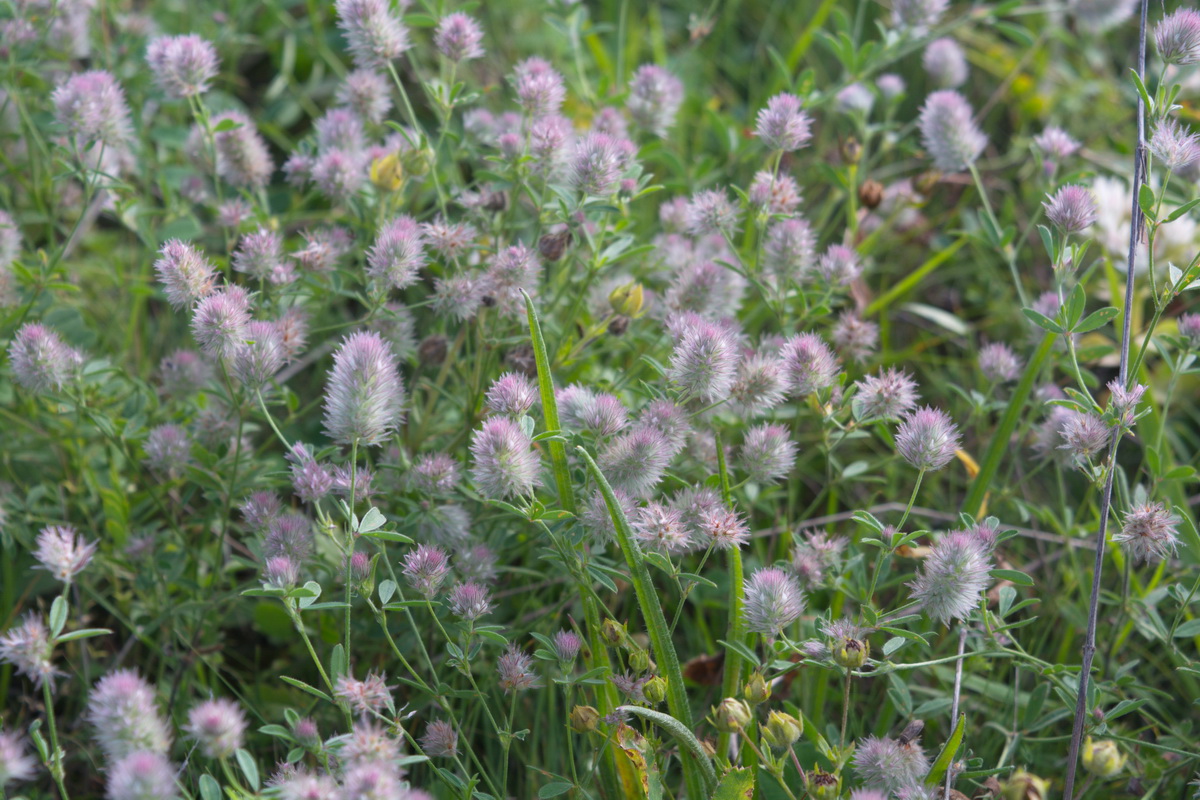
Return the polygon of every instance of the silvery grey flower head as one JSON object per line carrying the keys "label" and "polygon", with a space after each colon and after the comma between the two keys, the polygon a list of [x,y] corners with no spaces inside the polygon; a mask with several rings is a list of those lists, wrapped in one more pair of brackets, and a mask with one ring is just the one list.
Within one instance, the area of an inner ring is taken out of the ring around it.
{"label": "silvery grey flower head", "polygon": [[1101,454],[1109,443],[1111,431],[1101,418],[1093,414],[1068,410],[1069,413],[1061,416],[1059,431],[1062,443],[1058,448],[1065,451],[1081,466],[1091,461]]}
{"label": "silvery grey flower head", "polygon": [[936,167],[942,171],[953,172],[965,169],[975,162],[982,153],[987,144],[987,138],[974,122],[971,106],[963,96],[954,90],[941,90],[929,95],[920,112],[919,123],[924,147],[933,159]]}
{"label": "silvery grey flower head", "polygon": [[1200,135],[1185,130],[1177,121],[1169,119],[1159,122],[1146,146],[1164,168],[1173,172],[1185,169],[1200,158]]}
{"label": "silvery grey flower head", "polygon": [[871,735],[857,744],[852,762],[856,773],[866,789],[892,794],[908,788],[919,787],[929,769],[928,760],[918,742],[902,743],[898,740],[888,737],[880,738]]}
{"label": "silvery grey flower head", "polygon": [[818,334],[810,332],[790,337],[781,348],[780,354],[788,393],[796,397],[804,397],[834,385],[839,371],[836,357]]}
{"label": "silvery grey flower head", "polygon": [[1200,62],[1200,14],[1195,9],[1182,7],[1165,16],[1155,27],[1154,38],[1159,54],[1166,63],[1183,66]]}
{"label": "silvery grey flower head", "polygon": [[117,760],[135,752],[168,753],[171,745],[171,733],[159,710],[154,687],[133,670],[118,670],[101,678],[92,689],[87,705],[87,719],[94,729],[96,739],[108,760]]}
{"label": "silvery grey flower head", "polygon": [[40,615],[30,612],[22,621],[0,636],[0,662],[12,664],[18,673],[25,675],[38,687],[61,673],[52,664],[53,645],[49,631]]}
{"label": "silvery grey flower head", "polygon": [[954,531],[943,536],[925,559],[916,580],[909,584],[913,598],[931,618],[948,625],[951,619],[964,620],[977,605],[980,593],[986,589],[990,582],[989,571],[992,565],[987,549],[979,538],[964,531]]}
{"label": "silvery grey flower head", "polygon": [[259,188],[266,185],[274,169],[274,164],[266,144],[253,121],[240,111],[226,111],[214,116],[210,122],[214,129],[213,142],[216,153],[216,174],[234,188]]}
{"label": "silvery grey flower head", "polygon": [[483,33],[475,19],[465,13],[453,13],[441,18],[438,22],[434,37],[434,45],[442,55],[455,62],[481,58],[485,53],[482,45]]}
{"label": "silvery grey flower head", "polygon": [[218,759],[229,757],[243,745],[247,721],[241,707],[233,701],[225,698],[217,698],[201,702],[190,710],[185,730],[198,744],[202,752],[209,758]]}
{"label": "silvery grey flower head", "polygon": [[877,349],[879,336],[879,326],[872,322],[864,320],[852,311],[845,311],[840,314],[830,335],[834,345],[843,357],[858,363],[866,362]]}
{"label": "silvery grey flower head", "polygon": [[31,392],[38,393],[62,389],[83,363],[83,356],[79,351],[66,345],[55,331],[39,323],[26,323],[17,332],[10,345],[8,353],[13,374],[19,384]]}
{"label": "silvery grey flower head", "polygon": [[797,96],[787,93],[781,93],[769,99],[766,107],[758,111],[755,133],[768,150],[788,152],[795,151],[807,145],[811,138],[811,118],[801,110],[802,101]]}
{"label": "silvery grey flower head", "polygon": [[649,427],[638,427],[611,440],[600,450],[597,461],[604,475],[615,489],[619,489],[634,497],[647,497],[662,478],[672,458],[671,446],[666,437],[658,431]]}
{"label": "silvery grey flower head", "polygon": [[331,439],[340,444],[378,445],[383,443],[402,421],[405,393],[394,354],[378,334],[371,332],[358,332],[346,337],[334,355],[334,365],[328,374],[324,404],[324,428]]}
{"label": "silvery grey flower head", "polygon": [[387,79],[377,72],[369,69],[358,69],[348,73],[335,94],[335,99],[339,104],[347,107],[355,113],[362,121],[377,125],[383,122],[392,106],[391,87]]}
{"label": "silvery grey flower head", "polygon": [[1120,25],[1132,16],[1137,6],[1137,0],[1069,0],[1068,5],[1070,11],[1081,29],[1094,35],[1100,35]]}
{"label": "silvery grey flower head", "polygon": [[852,400],[852,409],[856,419],[863,422],[881,419],[898,419],[915,406],[918,398],[915,381],[904,371],[893,368],[879,374],[865,377],[855,384],[856,392]]}
{"label": "silvery grey flower head", "polygon": [[146,61],[156,81],[168,97],[182,99],[202,94],[209,90],[209,82],[217,75],[219,68],[219,58],[212,44],[198,35],[189,34],[177,36],[159,36],[149,42],[146,53]]}
{"label": "silvery grey flower head", "polygon": [[631,79],[626,105],[633,120],[640,127],[659,137],[665,137],[667,130],[674,124],[675,118],[684,98],[684,88],[682,82],[668,71],[656,65],[647,64],[639,67]]}
{"label": "silvery grey flower head", "polygon": [[391,288],[404,289],[417,281],[419,269],[428,262],[424,251],[425,239],[421,225],[413,218],[407,215],[401,215],[388,222],[379,232],[367,256],[367,275]]}
{"label": "silvery grey flower head", "polygon": [[922,470],[935,471],[944,468],[954,457],[959,444],[960,434],[949,416],[942,411],[931,407],[923,407],[907,413],[902,420],[896,432],[895,441],[897,452],[911,465]]}
{"label": "silvery grey flower head", "polygon": [[739,463],[752,480],[767,483],[774,482],[786,477],[790,472],[795,463],[798,447],[791,439],[789,429],[781,425],[764,424],[748,429],[741,450]]}
{"label": "silvery grey flower head", "polygon": [[685,322],[672,354],[668,375],[682,390],[686,397],[695,398],[705,403],[712,403],[727,398],[735,380],[740,356],[736,340],[726,327],[696,317]]}
{"label": "silvery grey flower head", "polygon": [[745,588],[744,618],[748,629],[767,637],[776,637],[783,629],[799,618],[805,606],[805,598],[795,578],[780,569],[772,567],[755,570],[747,582]]}
{"label": "silvery grey flower head", "polygon": [[918,35],[937,24],[949,4],[949,0],[894,0],[892,6],[894,26],[908,31],[914,35]]}
{"label": "silvery grey flower head", "polygon": [[1136,505],[1127,512],[1123,521],[1121,531],[1113,536],[1113,540],[1122,544],[1134,561],[1160,561],[1170,556],[1177,548],[1177,527],[1181,520],[1161,502],[1144,502]]}
{"label": "silvery grey flower head", "polygon": [[345,35],[350,52],[357,66],[361,68],[383,68],[410,47],[408,31],[406,27],[391,9],[388,0],[336,0],[335,5],[339,26]]}
{"label": "silvery grey flower head", "polygon": [[688,551],[690,544],[688,532],[678,511],[651,500],[645,507],[636,510],[631,520],[631,526],[634,539],[645,549],[669,555],[675,555]]}
{"label": "silvery grey flower head", "polygon": [[97,541],[87,542],[72,526],[48,526],[41,529],[37,537],[34,555],[42,568],[50,572],[55,579],[65,584],[70,584],[89,564],[96,551]]}
{"label": "silvery grey flower head", "polygon": [[789,282],[799,282],[813,271],[815,264],[816,235],[807,221],[801,218],[786,219],[769,223],[763,248],[764,254],[763,263],[769,279],[777,291],[785,290]]}
{"label": "silvery grey flower head", "polygon": [[473,434],[470,447],[474,460],[472,476],[477,488],[485,497],[497,499],[515,498],[531,495],[535,486],[539,483],[539,459],[532,447],[532,441],[521,426],[507,416],[494,416],[485,420],[481,428]]}
{"label": "silvery grey flower head", "polygon": [[786,396],[787,385],[782,362],[776,355],[769,353],[758,353],[742,359],[739,365],[736,380],[730,390],[730,401],[733,408],[746,419],[751,419],[760,415],[783,402]]}
{"label": "silvery grey flower head", "polygon": [[1096,222],[1097,212],[1095,200],[1090,189],[1079,185],[1068,185],[1062,187],[1043,204],[1048,219],[1065,234],[1080,233]]}
{"label": "silvery grey flower head", "polygon": [[738,230],[740,211],[737,206],[730,201],[725,190],[703,190],[693,195],[687,207],[686,216],[686,231],[693,236],[700,236],[712,233],[731,235]]}
{"label": "silvery grey flower head", "polygon": [[923,55],[923,65],[933,85],[941,89],[951,89],[959,87],[966,82],[969,70],[965,54],[960,45],[952,39],[943,37],[930,42]]}
{"label": "silvery grey flower head", "polygon": [[982,347],[977,358],[980,371],[988,381],[995,383],[1002,383],[1014,380],[1018,377],[1021,367],[1021,362],[1011,348],[1001,342],[995,342]]}

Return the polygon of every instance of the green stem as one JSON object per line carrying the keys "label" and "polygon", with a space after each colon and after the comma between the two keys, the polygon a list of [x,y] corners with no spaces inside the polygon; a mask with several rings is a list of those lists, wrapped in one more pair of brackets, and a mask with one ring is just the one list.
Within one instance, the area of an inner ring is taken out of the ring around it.
{"label": "green stem", "polygon": [[68,800],[69,796],[64,784],[64,778],[63,755],[59,745],[57,728],[52,694],[49,680],[43,680],[42,685],[44,702],[48,729],[50,734],[51,754],[48,765],[53,779],[59,791],[61,800]]}
{"label": "green stem", "polygon": [[[978,170],[975,164],[971,163],[969,168],[986,214],[996,235],[999,236],[1002,230],[993,210]],[[1022,284],[1016,263],[1014,248],[1009,245],[1003,245],[1002,250],[1014,282],[1014,285],[1022,306],[1027,308],[1030,304]]]}

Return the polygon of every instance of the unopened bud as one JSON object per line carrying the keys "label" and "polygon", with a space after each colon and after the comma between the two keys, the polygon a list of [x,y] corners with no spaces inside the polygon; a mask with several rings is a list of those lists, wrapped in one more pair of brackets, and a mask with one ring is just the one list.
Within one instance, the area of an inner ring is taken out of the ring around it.
{"label": "unopened bud", "polygon": [[613,336],[622,336],[628,329],[630,321],[630,317],[618,316],[614,316],[608,325],[607,329],[609,334]]}
{"label": "unopened bud", "polygon": [[370,168],[370,180],[379,190],[392,192],[397,191],[404,183],[404,169],[400,157],[393,153],[378,158],[373,161]]}
{"label": "unopened bud", "polygon": [[713,708],[712,715],[712,721],[717,730],[728,733],[742,731],[752,718],[752,712],[750,707],[745,701],[734,698],[726,698]]}
{"label": "unopened bud", "polygon": [[762,728],[762,738],[772,748],[778,750],[785,750],[792,746],[800,737],[803,731],[803,724],[802,720],[780,711],[773,711],[769,714],[766,726]]}
{"label": "unopened bud", "polygon": [[629,665],[632,670],[640,673],[648,671],[651,666],[651,659],[648,651],[640,649],[635,649],[629,656]]}
{"label": "unopened bud", "polygon": [[484,210],[495,212],[503,211],[507,208],[508,202],[507,196],[503,191],[483,192],[481,205]]}
{"label": "unopened bud", "polygon": [[750,704],[755,705],[762,703],[769,699],[771,695],[771,688],[769,683],[765,679],[761,672],[756,671],[751,675],[746,684],[743,691],[744,697]]}
{"label": "unopened bud", "polygon": [[1017,770],[1001,785],[1001,796],[1006,800],[1045,800],[1049,789],[1049,782],[1037,776],[1022,770]]}
{"label": "unopened bud", "polygon": [[432,158],[431,153],[428,148],[417,148],[405,152],[402,157],[402,164],[405,171],[409,174],[416,176],[421,176],[426,174],[429,170]]}
{"label": "unopened bud", "polygon": [[555,262],[561,259],[572,239],[572,234],[568,228],[558,232],[545,234],[539,239],[538,250],[543,259],[550,262]]}
{"label": "unopened bud", "polygon": [[860,204],[868,209],[874,209],[878,207],[882,201],[884,194],[884,188],[883,184],[875,180],[867,180],[860,186],[858,195]]}
{"label": "unopened bud", "polygon": [[654,676],[645,683],[642,688],[643,695],[647,701],[653,704],[659,704],[665,699],[667,690],[667,681],[663,678],[659,676]]}
{"label": "unopened bud", "polygon": [[823,771],[815,767],[806,774],[805,786],[809,794],[817,800],[836,800],[840,794],[841,784],[840,775],[834,775]]}
{"label": "unopened bud", "polygon": [[576,705],[569,714],[570,725],[573,731],[577,733],[587,733],[596,730],[601,716],[598,711],[594,707],[583,705]]}
{"label": "unopened bud", "polygon": [[1111,778],[1121,771],[1124,766],[1126,757],[1119,749],[1115,741],[1109,740],[1094,741],[1089,736],[1084,743],[1082,762],[1086,770],[1102,779]]}
{"label": "unopened bud", "polygon": [[612,646],[623,646],[627,639],[627,633],[624,626],[611,619],[605,619],[601,626],[601,638],[607,643]]}
{"label": "unopened bud", "polygon": [[617,314],[628,317],[636,317],[641,312],[644,301],[644,293],[643,286],[637,282],[631,282],[615,288],[610,294],[609,299],[611,307]]}
{"label": "unopened bud", "polygon": [[857,164],[861,158],[862,154],[862,145],[853,137],[851,137],[843,143],[841,150],[842,157],[845,163],[850,164]]}
{"label": "unopened bud", "polygon": [[833,660],[840,666],[850,669],[859,669],[866,661],[870,652],[870,647],[868,641],[846,637],[832,643],[831,652]]}

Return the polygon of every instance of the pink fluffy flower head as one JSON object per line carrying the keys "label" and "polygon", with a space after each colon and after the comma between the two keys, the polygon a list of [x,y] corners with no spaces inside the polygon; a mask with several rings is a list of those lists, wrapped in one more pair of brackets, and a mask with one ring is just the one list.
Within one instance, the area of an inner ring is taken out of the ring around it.
{"label": "pink fluffy flower head", "polygon": [[274,164],[266,144],[250,117],[238,111],[226,111],[213,117],[211,123],[214,128],[213,141],[216,154],[216,174],[232,187],[254,189],[266,186],[274,169]]}
{"label": "pink fluffy flower head", "polygon": [[243,746],[247,722],[244,713],[238,704],[226,698],[215,698],[200,703],[190,710],[185,729],[192,738],[196,740],[202,752],[209,758],[218,759],[229,757],[239,748]]}
{"label": "pink fluffy flower head", "polygon": [[387,223],[379,233],[367,256],[367,273],[370,277],[395,289],[404,289],[417,281],[419,269],[428,261],[424,250],[425,240],[421,225],[410,216],[402,215]]}
{"label": "pink fluffy flower head", "polygon": [[1157,125],[1147,145],[1150,151],[1164,168],[1173,172],[1185,169],[1200,158],[1200,134],[1191,133],[1176,121],[1169,119],[1161,122]]}
{"label": "pink fluffy flower head", "polygon": [[1043,203],[1047,218],[1065,234],[1079,233],[1087,229],[1096,221],[1097,215],[1096,203],[1091,191],[1087,187],[1076,185],[1068,185],[1061,188]]}
{"label": "pink fluffy flower head", "polygon": [[429,545],[420,545],[404,557],[402,572],[408,584],[425,598],[431,598],[437,595],[442,585],[450,573],[449,558],[441,548]]}
{"label": "pink fluffy flower head", "polygon": [[668,129],[674,124],[675,118],[684,98],[684,88],[682,82],[668,71],[656,65],[648,64],[639,67],[631,78],[626,105],[635,124],[659,137],[664,137]]}
{"label": "pink fluffy flower head", "polygon": [[373,332],[357,332],[347,337],[334,355],[334,364],[328,375],[324,406],[324,426],[326,432],[336,443],[375,446],[383,443],[403,420],[405,393],[394,354],[378,334]]}
{"label": "pink fluffy flower head", "polygon": [[107,800],[175,800],[179,795],[176,783],[176,770],[165,754],[151,751],[137,751],[124,756],[111,765],[107,777]]}
{"label": "pink fluffy flower head", "polygon": [[740,357],[737,341],[726,327],[697,318],[685,326],[672,353],[668,375],[681,389],[686,397],[697,399],[705,403],[712,403],[727,398],[737,377],[737,369]]}
{"label": "pink fluffy flower head", "polygon": [[243,235],[232,257],[232,263],[235,270],[258,280],[267,280],[281,268],[283,261],[282,240],[278,233],[260,226],[255,232]]}
{"label": "pink fluffy flower head", "polygon": [[672,458],[669,440],[656,430],[646,427],[638,427],[612,440],[600,451],[597,461],[603,473],[612,486],[634,497],[647,497],[662,478]]}
{"label": "pink fluffy flower head", "polygon": [[1011,348],[1001,342],[995,342],[982,347],[977,358],[980,371],[989,382],[1002,383],[1014,380],[1019,376],[1021,368],[1021,362]]}
{"label": "pink fluffy flower head", "polygon": [[903,743],[889,737],[880,738],[870,736],[858,743],[853,758],[854,770],[867,789],[893,794],[905,789],[920,786],[929,768],[928,760],[918,742]]}
{"label": "pink fluffy flower head", "polygon": [[695,539],[697,544],[720,550],[739,549],[750,540],[750,532],[746,523],[738,513],[721,505],[700,512],[695,525]]}
{"label": "pink fluffy flower head", "polygon": [[506,694],[535,688],[540,685],[537,674],[533,670],[533,663],[531,658],[511,644],[504,654],[499,657],[497,665],[500,686]]}
{"label": "pink fluffy flower head", "polygon": [[772,638],[778,636],[783,629],[799,618],[805,606],[804,594],[795,579],[780,569],[772,567],[756,570],[747,582],[745,588],[744,618],[749,630]]}
{"label": "pink fluffy flower head", "polygon": [[519,103],[530,117],[536,118],[557,113],[565,98],[565,87],[562,76],[544,59],[537,57],[530,57],[519,63],[514,68],[513,79]]}
{"label": "pink fluffy flower head", "polygon": [[233,372],[248,390],[255,391],[262,389],[283,366],[286,354],[275,323],[260,321],[252,321],[247,326],[244,344],[236,351],[233,362]]}
{"label": "pink fluffy flower head", "polygon": [[1168,557],[1177,549],[1177,534],[1176,529],[1180,522],[1180,518],[1170,511],[1166,505],[1160,502],[1143,502],[1132,507],[1126,514],[1120,531],[1113,536],[1113,540],[1122,544],[1133,560],[1147,562],[1160,561]]}
{"label": "pink fluffy flower head", "polygon": [[[176,309],[185,308],[215,291],[216,274],[214,265],[198,250],[190,244],[177,240],[169,240],[160,247],[159,256],[153,265],[164,287],[169,302]],[[238,262],[235,255],[235,267]]]}
{"label": "pink fluffy flower head", "polygon": [[22,621],[0,636],[0,662],[12,664],[20,674],[26,675],[39,688],[45,681],[52,681],[54,677],[60,673],[53,667],[52,658],[53,647],[48,629],[40,616],[30,611]]}
{"label": "pink fluffy flower head", "polygon": [[108,760],[113,761],[135,752],[151,752],[166,755],[171,747],[170,729],[159,711],[154,687],[133,670],[119,670],[102,677],[95,685],[88,699],[87,717],[94,730],[96,739]]}
{"label": "pink fluffy flower head", "polygon": [[80,148],[86,149],[94,143],[114,152],[124,149],[132,138],[132,127],[129,110],[122,87],[111,74],[102,70],[95,70],[71,76],[54,91],[51,96],[57,122],[64,127]]}
{"label": "pink fluffy flower head", "polygon": [[804,397],[834,385],[839,371],[837,360],[828,346],[817,333],[805,333],[788,338],[780,352],[788,393],[797,397]]}
{"label": "pink fluffy flower head", "polygon": [[408,30],[401,20],[393,13],[388,0],[336,0],[335,5],[339,26],[345,35],[349,50],[356,65],[361,68],[383,68],[410,47]]}
{"label": "pink fluffy flower head", "polygon": [[702,236],[714,233],[719,233],[731,235],[738,230],[740,212],[736,205],[732,203],[724,190],[704,190],[694,194],[688,204],[686,212],[686,231],[693,236]]}
{"label": "pink fluffy flower head", "polygon": [[940,38],[929,43],[923,55],[923,65],[933,85],[941,89],[957,88],[967,81],[968,67],[965,54],[957,42],[949,38]]}
{"label": "pink fluffy flower head", "polygon": [[210,82],[219,72],[219,58],[212,44],[198,35],[188,34],[177,36],[160,36],[151,40],[146,51],[147,63],[156,82],[169,97],[183,99],[208,92]]}
{"label": "pink fluffy flower head", "polygon": [[465,13],[453,13],[441,18],[438,22],[434,37],[434,45],[440,53],[452,61],[458,62],[480,58],[485,54],[482,45],[483,33],[475,19]]}
{"label": "pink fluffy flower head", "polygon": [[979,596],[990,583],[989,571],[992,565],[987,549],[979,537],[964,531],[955,531],[945,535],[935,546],[923,563],[916,580],[910,584],[913,599],[917,601],[931,618],[947,624],[953,619],[964,620],[977,605]]}
{"label": "pink fluffy flower head", "polygon": [[195,306],[191,325],[194,337],[205,353],[217,359],[231,359],[244,343],[250,319],[250,298],[245,289],[237,285],[227,285],[221,289],[202,297]]}
{"label": "pink fluffy flower head", "polygon": [[767,483],[773,483],[787,476],[795,463],[798,447],[791,439],[789,429],[781,425],[762,424],[749,429],[746,433],[740,455],[740,464],[752,480]]}
{"label": "pink fluffy flower head", "polygon": [[631,520],[633,537],[644,549],[671,555],[683,553],[689,548],[689,537],[679,512],[654,501],[637,510]]}
{"label": "pink fluffy flower head", "polygon": [[576,145],[571,161],[571,184],[584,196],[605,197],[614,193],[625,166],[629,151],[622,141],[603,133],[591,132],[580,139]]}
{"label": "pink fluffy flower head", "polygon": [[519,425],[508,417],[496,416],[485,420],[482,426],[473,436],[470,447],[474,460],[472,475],[476,486],[485,497],[500,499],[530,496],[538,482],[539,459],[532,447],[532,440]]}
{"label": "pink fluffy flower head", "polygon": [[531,379],[520,373],[506,372],[495,381],[486,393],[485,402],[489,409],[495,413],[514,417],[518,417],[528,412],[538,401],[538,391]]}
{"label": "pink fluffy flower head", "polygon": [[799,97],[786,93],[781,93],[769,99],[766,107],[758,112],[755,131],[756,135],[770,151],[780,151],[789,152],[797,150],[805,146],[811,138],[811,120],[807,114],[801,110],[801,101]]}
{"label": "pink fluffy flower head", "polygon": [[369,714],[373,712],[381,712],[392,707],[393,703],[391,691],[394,687],[386,685],[386,674],[371,672],[361,681],[349,675],[339,675],[334,688],[334,696],[352,709],[362,714]]}
{"label": "pink fluffy flower head", "polygon": [[1154,38],[1159,53],[1165,63],[1183,66],[1200,62],[1200,14],[1193,8],[1181,7],[1166,16],[1155,26]]}
{"label": "pink fluffy flower head", "polygon": [[458,754],[458,736],[452,724],[443,720],[434,720],[427,725],[425,734],[421,740],[421,747],[429,757],[442,757],[451,758]]}
{"label": "pink fluffy flower head", "polygon": [[88,542],[70,526],[48,526],[41,529],[37,537],[37,546],[34,554],[43,569],[48,570],[55,579],[65,584],[70,584],[78,574],[86,568],[96,551],[97,541]]}
{"label": "pink fluffy flower head", "polygon": [[877,375],[868,376],[855,383],[856,392],[852,401],[852,408],[855,418],[863,422],[880,419],[898,419],[915,406],[918,398],[916,384],[905,371],[894,369],[890,369]]}
{"label": "pink fluffy flower head", "polygon": [[27,747],[17,733],[0,731],[0,789],[6,788],[9,784],[21,781],[28,781],[36,775],[37,767],[36,761],[28,754]]}
{"label": "pink fluffy flower head", "polygon": [[982,153],[987,143],[987,138],[973,121],[973,110],[965,98],[954,90],[940,90],[929,95],[920,112],[919,123],[923,144],[938,169],[948,172],[957,172],[965,169],[975,162]]}
{"label": "pink fluffy flower head", "polygon": [[934,471],[944,468],[954,457],[959,444],[960,436],[956,427],[948,415],[938,409],[923,407],[910,412],[904,416],[896,432],[895,441],[897,452],[911,465],[921,470]]}
{"label": "pink fluffy flower head", "polygon": [[26,323],[17,332],[10,345],[8,354],[13,374],[19,384],[31,392],[40,393],[60,389],[66,385],[82,362],[82,354],[65,344],[55,331],[39,323]]}
{"label": "pink fluffy flower head", "polygon": [[376,71],[369,69],[358,69],[348,73],[336,92],[335,99],[338,103],[350,109],[364,122],[378,125],[383,122],[392,106],[390,82]]}
{"label": "pink fluffy flower head", "polygon": [[449,593],[448,604],[453,614],[468,622],[474,622],[490,612],[492,608],[490,594],[487,588],[481,584],[470,581],[455,584]]}

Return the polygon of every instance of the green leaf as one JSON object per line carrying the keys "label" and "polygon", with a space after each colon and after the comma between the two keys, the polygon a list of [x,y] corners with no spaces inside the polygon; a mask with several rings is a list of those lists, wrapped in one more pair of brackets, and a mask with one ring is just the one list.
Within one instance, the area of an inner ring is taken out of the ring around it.
{"label": "green leaf", "polygon": [[717,643],[736,653],[748,663],[756,667],[761,667],[761,661],[753,651],[743,643],[739,642],[731,642],[723,640],[717,640]]}
{"label": "green leaf", "polygon": [[398,588],[396,582],[390,579],[386,579],[381,581],[378,587],[378,593],[381,603],[386,606]]}
{"label": "green leaf", "polygon": [[1145,110],[1153,117],[1155,105],[1148,92],[1141,77],[1136,70],[1130,69],[1135,86],[1145,106]]}
{"label": "green leaf", "polygon": [[1082,285],[1077,283],[1068,298],[1066,311],[1067,311],[1066,321],[1068,330],[1073,329],[1075,324],[1082,317],[1086,307],[1086,294]]}
{"label": "green leaf", "polygon": [[357,533],[361,534],[374,531],[386,524],[387,520],[384,514],[374,507],[371,507],[362,518],[357,527]]}
{"label": "green leaf", "polygon": [[1198,205],[1200,205],[1200,198],[1196,198],[1184,204],[1173,211],[1162,221],[1165,223],[1169,223],[1178,219],[1188,213]]}
{"label": "green leaf", "polygon": [[206,773],[199,778],[199,790],[202,800],[222,800],[222,795],[219,783],[210,775]]}
{"label": "green leaf", "polygon": [[330,658],[330,680],[335,681],[340,677],[348,674],[348,667],[346,655],[343,644],[339,643],[333,648]]}
{"label": "green leaf", "polygon": [[1139,207],[1148,220],[1155,221],[1155,210],[1156,200],[1153,189],[1147,184],[1142,184],[1139,189],[1138,196]]}
{"label": "green leaf", "polygon": [[1200,636],[1200,619],[1194,619],[1180,625],[1175,631],[1174,638],[1190,638]]}
{"label": "green leaf", "polygon": [[964,738],[965,730],[965,714],[960,714],[954,731],[932,766],[925,780],[925,785],[929,787],[936,787],[942,783]]}
{"label": "green leaf", "polygon": [[751,770],[743,767],[733,767],[722,777],[713,796],[712,800],[745,800],[754,796],[754,778]]}
{"label": "green leaf", "polygon": [[1022,308],[1022,313],[1035,325],[1051,333],[1060,334],[1064,332],[1062,326],[1045,315],[1031,308]]}
{"label": "green leaf", "polygon": [[1029,576],[1022,572],[1016,570],[1006,569],[993,569],[988,572],[995,579],[1001,581],[1009,581],[1015,584],[1025,586],[1034,586],[1034,581]]}
{"label": "green leaf", "polygon": [[1112,307],[1107,307],[1098,310],[1089,315],[1081,322],[1073,328],[1073,332],[1078,333],[1085,333],[1099,328],[1107,324],[1119,314],[1119,309]]}
{"label": "green leaf", "polygon": [[569,782],[558,781],[547,784],[538,791],[538,798],[544,800],[562,795],[572,790],[575,786]]}
{"label": "green leaf", "polygon": [[281,674],[280,679],[284,682],[310,694],[331,703],[333,702],[332,698],[324,692],[302,681]]}
{"label": "green leaf", "polygon": [[260,778],[257,766],[252,756],[245,749],[239,748],[235,752],[235,757],[242,772],[250,786],[251,789],[258,791],[260,784]]}
{"label": "green leaf", "polygon": [[63,629],[67,621],[68,607],[64,596],[60,595],[52,601],[49,617],[50,634],[52,638],[57,636]]}
{"label": "green leaf", "polygon": [[298,600],[298,604],[301,609],[307,608],[313,604],[320,595],[322,590],[320,585],[314,581],[309,581],[304,584],[304,589],[312,593],[305,596],[300,596]]}
{"label": "green leaf", "polygon": [[[538,382],[545,427],[549,431],[557,431],[561,429],[550,363],[538,316],[530,296],[522,290],[537,370]],[[553,474],[561,506],[565,510],[572,513],[577,511],[564,442],[552,438],[547,445],[550,456]]]}
{"label": "green leaf", "polygon": [[89,628],[85,629],[79,629],[59,636],[56,641],[60,643],[112,634],[112,630],[104,628]]}
{"label": "green leaf", "polygon": [[373,530],[363,532],[362,535],[364,536],[402,544],[412,544],[413,540],[409,537],[394,531]]}

